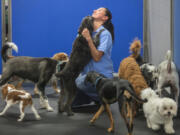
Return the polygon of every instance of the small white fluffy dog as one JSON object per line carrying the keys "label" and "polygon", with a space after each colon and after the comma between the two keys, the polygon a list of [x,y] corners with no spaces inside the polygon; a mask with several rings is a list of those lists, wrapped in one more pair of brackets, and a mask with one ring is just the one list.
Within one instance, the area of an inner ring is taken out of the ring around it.
{"label": "small white fluffy dog", "polygon": [[25,107],[29,105],[35,116],[37,120],[40,120],[41,118],[33,105],[32,97],[31,97],[30,93],[27,92],[23,90],[16,90],[14,85],[10,84],[7,84],[2,87],[2,96],[3,98],[6,102],[7,103],[4,109],[0,114],[0,116],[4,115],[8,108],[15,104],[19,103],[20,112],[20,114],[21,112],[20,117],[17,121],[22,121],[25,115],[24,111]]}
{"label": "small white fluffy dog", "polygon": [[177,115],[177,105],[175,101],[173,99],[169,98],[160,98],[155,92],[155,91],[150,88],[147,88],[141,92],[141,97],[142,99],[146,99],[149,101],[143,104],[143,106],[144,115],[145,115],[148,128],[150,128],[154,130],[156,130],[160,129],[160,125],[163,125],[164,127],[164,129],[167,134],[171,134],[175,133],[175,131],[173,127],[173,117]]}
{"label": "small white fluffy dog", "polygon": [[158,69],[158,82],[157,89],[159,90],[157,90],[160,96],[162,96],[162,89],[163,85],[164,85],[169,82],[170,82],[173,87],[174,85],[175,90],[171,91],[172,92],[173,92],[175,96],[175,100],[178,105],[179,89],[179,78],[178,73],[176,69],[176,67],[173,61],[172,60],[172,55],[170,50],[168,50],[166,56],[166,60],[165,60],[159,64]]}

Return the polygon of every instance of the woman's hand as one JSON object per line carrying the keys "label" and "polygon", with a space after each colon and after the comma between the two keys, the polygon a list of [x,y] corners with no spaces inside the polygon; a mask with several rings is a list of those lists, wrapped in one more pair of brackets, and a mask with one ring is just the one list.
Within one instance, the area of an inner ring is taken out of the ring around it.
{"label": "woman's hand", "polygon": [[89,42],[91,40],[91,36],[89,31],[86,27],[84,30],[83,28],[82,34],[85,39]]}

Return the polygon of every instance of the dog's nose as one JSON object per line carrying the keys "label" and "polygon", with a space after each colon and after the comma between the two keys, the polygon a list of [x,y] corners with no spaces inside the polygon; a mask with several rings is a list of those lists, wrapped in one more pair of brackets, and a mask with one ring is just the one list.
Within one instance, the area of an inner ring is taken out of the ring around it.
{"label": "dog's nose", "polygon": [[168,115],[171,115],[171,112],[168,112]]}

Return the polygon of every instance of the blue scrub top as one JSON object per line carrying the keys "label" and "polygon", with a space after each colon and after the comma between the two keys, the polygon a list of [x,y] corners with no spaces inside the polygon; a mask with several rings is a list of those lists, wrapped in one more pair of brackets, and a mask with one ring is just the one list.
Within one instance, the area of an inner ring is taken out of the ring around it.
{"label": "blue scrub top", "polygon": [[95,71],[104,75],[109,78],[112,78],[113,76],[113,71],[114,73],[113,67],[113,63],[111,59],[112,46],[113,46],[112,42],[112,38],[110,33],[107,29],[102,26],[100,26],[95,32],[94,31],[92,36],[93,36],[102,29],[104,29],[104,30],[100,35],[100,43],[97,49],[98,50],[104,52],[104,55],[102,56],[100,61],[96,62],[92,59],[86,66],[81,74],[81,75],[86,74],[90,71]]}

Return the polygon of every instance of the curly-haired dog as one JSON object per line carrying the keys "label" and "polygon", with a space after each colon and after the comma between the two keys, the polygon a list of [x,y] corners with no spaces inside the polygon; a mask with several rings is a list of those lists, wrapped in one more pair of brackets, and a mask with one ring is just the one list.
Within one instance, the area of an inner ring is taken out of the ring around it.
{"label": "curly-haired dog", "polygon": [[176,69],[176,67],[173,61],[172,62],[172,57],[171,52],[169,49],[166,54],[166,60],[165,60],[159,64],[158,69],[158,86],[157,90],[161,97],[162,95],[162,89],[163,85],[164,85],[169,82],[170,82],[172,86],[173,84],[173,89],[171,91],[175,96],[175,100],[178,105],[179,89],[179,78],[178,73]]}
{"label": "curly-haired dog", "polygon": [[[66,61],[67,63],[68,59],[69,59],[67,54],[63,52],[59,52],[61,53],[57,53],[53,55],[52,59],[57,60],[59,65],[60,64],[62,64],[57,66],[58,68],[57,70],[58,72],[64,68],[65,64]],[[51,85],[55,91],[56,93],[60,93],[60,89],[58,87],[57,79],[53,73],[51,80],[50,78],[50,81]],[[22,89],[22,84],[23,84],[25,80],[23,80],[21,79],[17,84],[15,87],[17,88],[15,89]],[[38,94],[39,91],[38,90],[37,84],[35,84],[34,93],[37,94]],[[64,64],[61,63],[65,62],[64,63]]]}
{"label": "curly-haired dog", "polygon": [[2,74],[2,76],[0,79],[0,86],[4,85],[11,77],[16,76],[17,76],[23,79],[27,79],[37,84],[38,89],[40,92],[39,91],[40,99],[40,104],[44,107],[49,111],[53,111],[53,108],[49,105],[47,97],[45,94],[45,87],[48,82],[52,76],[56,71],[57,65],[58,65],[58,61],[55,60],[50,58],[38,58],[22,56],[18,56],[11,58],[10,59],[7,53],[8,49],[12,48],[16,50],[17,50],[17,46],[14,43],[8,42],[4,44],[2,48],[1,53],[3,60],[5,63]]}
{"label": "curly-haired dog", "polygon": [[[133,131],[133,118],[132,113],[134,110],[133,105],[133,101],[131,98],[129,99],[124,96],[124,91],[128,91],[133,98],[139,102],[145,102],[145,100],[141,100],[136,94],[131,84],[127,80],[116,78],[110,79],[105,77],[101,74],[98,73],[94,71],[91,71],[90,73],[89,71],[85,79],[85,83],[90,83],[95,86],[96,89],[102,103],[101,107],[100,108],[93,117],[90,122],[92,123],[96,122],[95,121],[105,109],[107,111],[111,124],[110,128],[108,128],[108,132],[113,132],[114,130],[114,122],[111,111],[110,112],[110,107],[109,105],[114,103],[118,101],[119,106],[119,110],[126,124],[128,131],[128,135],[131,135]],[[130,110],[131,116],[130,114],[129,122],[126,113],[126,107],[125,109],[126,104],[128,104],[130,105],[132,110]]]}
{"label": "curly-haired dog", "polygon": [[164,127],[165,132],[168,134],[174,134],[175,132],[173,128],[173,117],[177,115],[177,105],[175,101],[170,98],[164,97],[166,98],[160,98],[155,92],[155,91],[149,88],[148,88],[144,90],[143,90],[141,94],[141,98],[144,99],[145,99],[149,102],[144,103],[143,106],[144,115],[145,115],[148,128],[150,128],[154,130],[156,130],[160,129],[160,125],[163,125]]}
{"label": "curly-haired dog", "polygon": [[7,103],[4,109],[0,114],[0,116],[4,115],[8,108],[15,104],[19,103],[20,111],[21,114],[19,119],[18,120],[18,121],[22,121],[25,115],[24,111],[26,106],[30,105],[31,109],[33,112],[37,120],[41,119],[41,118],[38,113],[33,104],[32,98],[30,94],[30,93],[27,92],[23,90],[19,90],[15,89],[14,85],[10,84],[7,84],[2,87],[2,96],[3,98],[6,102]]}
{"label": "curly-haired dog", "polygon": [[[141,72],[140,68],[141,67],[137,64],[136,59],[140,52],[141,46],[141,42],[138,40],[134,40],[130,47],[130,49],[132,53],[133,54],[128,57],[122,60],[120,64],[118,72],[119,78],[125,79],[129,81],[132,85],[137,95],[140,96],[141,91],[148,87],[148,86]],[[137,112],[134,112],[134,116],[136,113]]]}
{"label": "curly-haired dog", "polygon": [[[88,16],[83,19],[79,29],[78,32],[79,33],[75,40],[73,44],[72,52],[71,52],[69,60],[62,71],[56,74],[57,77],[60,77],[61,80],[63,80],[63,89],[61,86],[61,93],[59,101],[59,112],[61,112],[66,111],[68,115],[73,115],[73,113],[71,109],[71,106],[72,102],[74,99],[77,89],[75,82],[75,80],[78,76],[80,73],[89,62],[91,59],[92,58],[91,55],[87,40],[81,35],[82,32],[84,28],[87,28],[89,30],[90,34],[91,35],[92,35],[93,29],[93,17],[89,16]],[[93,39],[95,47],[96,45],[96,48],[99,44],[99,37],[101,33],[104,30],[101,30],[101,31],[97,33]],[[63,101],[65,96],[67,96],[67,100],[64,106]]]}

